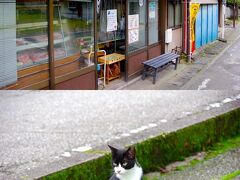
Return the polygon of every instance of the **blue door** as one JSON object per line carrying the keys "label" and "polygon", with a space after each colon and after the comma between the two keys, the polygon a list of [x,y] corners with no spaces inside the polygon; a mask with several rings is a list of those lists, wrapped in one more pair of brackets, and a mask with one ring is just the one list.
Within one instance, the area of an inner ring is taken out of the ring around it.
{"label": "blue door", "polygon": [[207,26],[208,24],[207,30],[208,28],[207,37],[207,43],[209,43],[213,41],[213,37],[212,39],[213,35],[212,36],[213,32],[212,34],[213,30],[213,6],[211,5],[209,5],[207,6],[208,10],[207,15],[208,15],[208,19]]}
{"label": "blue door", "polygon": [[196,25],[195,29],[196,35],[196,48],[200,48],[200,47],[216,40],[218,36],[218,5],[216,4],[210,4],[208,5],[201,5],[196,21]]}
{"label": "blue door", "polygon": [[207,44],[207,38],[208,28],[207,30],[208,26],[208,15],[207,6],[205,5],[201,7],[202,11],[202,26],[201,24],[202,32],[202,46]]}
{"label": "blue door", "polygon": [[197,27],[201,27],[202,25],[202,17],[201,19],[202,15],[202,10],[201,7],[197,15],[196,22],[195,38],[196,38],[195,42],[196,44],[196,48],[200,48],[202,45],[202,30],[201,28],[197,28]]}
{"label": "blue door", "polygon": [[213,5],[213,28],[212,32],[213,40],[216,40],[218,36],[218,5]]}

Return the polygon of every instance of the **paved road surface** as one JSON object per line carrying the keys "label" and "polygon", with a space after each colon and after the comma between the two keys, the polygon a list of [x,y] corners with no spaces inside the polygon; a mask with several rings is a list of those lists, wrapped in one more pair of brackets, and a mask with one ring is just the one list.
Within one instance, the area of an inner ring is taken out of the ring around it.
{"label": "paved road surface", "polygon": [[110,141],[123,138],[130,135],[130,140],[126,143],[131,143],[131,136],[138,136],[138,131],[142,131],[144,128],[153,128],[152,133],[156,125],[165,132],[167,128],[177,129],[176,124],[181,123],[182,119],[186,120],[188,115],[194,114],[198,114],[209,109],[227,105],[229,101],[228,97],[235,97],[236,107],[240,107],[240,97],[239,92],[202,91],[198,92],[192,91],[172,91],[168,92],[160,91],[124,91],[106,92],[66,91],[58,91],[54,92],[46,91],[0,91],[0,98],[0,179],[12,176],[18,174],[25,170],[30,170],[36,168],[40,165],[47,164],[73,154],[73,149],[80,147],[85,148],[106,145]]}
{"label": "paved road surface", "polygon": [[235,43],[231,45],[229,49],[223,53],[220,57],[204,70],[201,72],[181,89],[198,90],[240,90],[240,37]]}

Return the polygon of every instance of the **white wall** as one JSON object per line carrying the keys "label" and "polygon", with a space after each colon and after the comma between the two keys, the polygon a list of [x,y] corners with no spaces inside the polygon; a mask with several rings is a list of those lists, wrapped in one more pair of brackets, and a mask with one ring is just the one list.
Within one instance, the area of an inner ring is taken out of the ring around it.
{"label": "white wall", "polygon": [[176,47],[176,46],[181,47],[182,45],[182,28],[178,28],[178,29],[173,30],[173,35],[172,39],[173,41],[171,43],[167,44],[165,44],[165,51],[166,53],[168,52],[172,52],[170,51]]}

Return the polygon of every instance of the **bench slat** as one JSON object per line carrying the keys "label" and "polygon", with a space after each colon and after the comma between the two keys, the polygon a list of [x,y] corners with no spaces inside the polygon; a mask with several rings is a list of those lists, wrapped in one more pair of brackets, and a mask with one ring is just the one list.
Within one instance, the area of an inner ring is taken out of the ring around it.
{"label": "bench slat", "polygon": [[167,54],[165,54],[160,56],[147,61],[143,62],[143,64],[148,65],[154,64],[156,62],[160,62],[164,60],[169,60],[170,61],[180,57],[179,55],[171,53]]}
{"label": "bench slat", "polygon": [[146,63],[156,60],[154,59],[164,58],[174,53],[166,53],[168,54],[163,54],[159,56],[144,62],[142,63]]}
{"label": "bench slat", "polygon": [[168,59],[167,61],[162,61],[164,62],[155,64],[152,66],[150,66],[156,69],[161,67],[172,62],[172,60],[169,61]]}
{"label": "bench slat", "polygon": [[173,60],[179,58],[176,56],[168,56],[170,57],[166,57],[163,59],[156,59],[153,61],[146,63],[146,65],[153,66],[157,66],[159,63],[159,67],[160,66],[165,63],[170,62]]}
{"label": "bench slat", "polygon": [[[175,70],[177,69],[178,59],[180,56],[180,55],[172,53],[166,53],[168,54],[163,54],[159,56],[144,62],[141,64],[144,64],[144,68],[142,76],[143,81],[147,75],[151,75],[153,78],[153,83],[154,85],[156,81],[156,77],[157,71],[159,68],[172,62],[174,64],[175,64]],[[151,73],[148,71],[150,70],[149,67],[152,68],[153,72]],[[175,63],[173,62],[171,61],[175,60],[176,58],[176,62]]]}

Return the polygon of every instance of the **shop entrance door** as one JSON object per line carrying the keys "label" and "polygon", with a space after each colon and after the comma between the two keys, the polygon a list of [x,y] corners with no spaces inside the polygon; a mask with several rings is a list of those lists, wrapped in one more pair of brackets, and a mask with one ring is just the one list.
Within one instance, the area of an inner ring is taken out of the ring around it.
{"label": "shop entrance door", "polygon": [[[97,65],[98,80],[98,84],[103,84],[102,79],[106,78],[106,84],[111,84],[114,80],[118,79],[125,80],[126,73],[125,66],[126,66],[125,49],[126,39],[125,34],[126,18],[125,20],[126,14],[126,0],[96,0],[97,19],[96,36],[97,48],[96,50],[98,66]],[[104,63],[106,63],[106,71],[104,68]],[[106,56],[103,54],[106,53]],[[106,61],[103,60],[106,59]],[[106,72],[106,74],[103,73]]]}
{"label": "shop entrance door", "polygon": [[128,79],[134,78],[142,73],[143,67],[143,62],[160,55],[161,53],[161,49],[159,33],[159,0],[140,0],[142,1],[134,0],[128,0],[127,3],[128,15],[127,19],[128,25],[128,33],[127,31],[128,39],[128,50],[127,48],[128,54]]}

